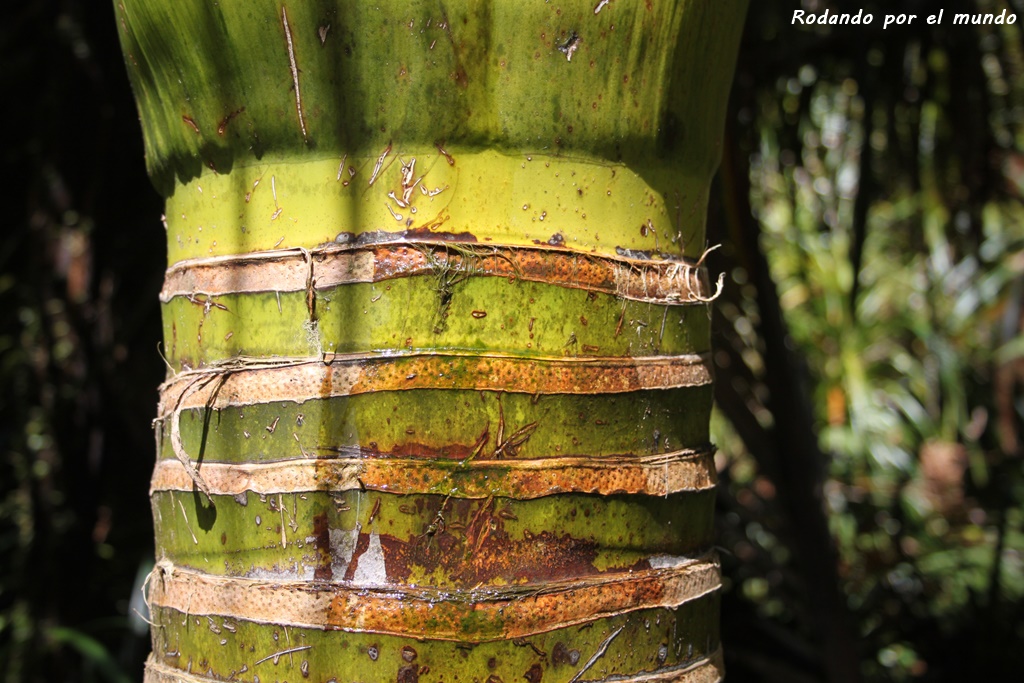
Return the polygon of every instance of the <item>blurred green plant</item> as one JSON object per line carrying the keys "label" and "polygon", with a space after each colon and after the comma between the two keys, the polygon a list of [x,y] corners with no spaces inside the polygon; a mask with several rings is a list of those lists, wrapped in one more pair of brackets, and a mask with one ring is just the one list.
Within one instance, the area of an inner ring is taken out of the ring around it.
{"label": "blurred green plant", "polygon": [[[969,650],[995,672],[1022,658],[1008,646],[1024,636],[1024,546],[1021,429],[1022,296],[1024,292],[1024,43],[1021,25],[962,27],[924,25],[899,31],[838,27],[802,28],[783,25],[787,3],[764,3],[755,8],[748,27],[750,55],[770,39],[788,46],[770,63],[741,60],[735,107],[741,161],[748,161],[751,211],[788,336],[785,341],[805,367],[819,447],[830,459],[820,487],[838,554],[840,587],[855,616],[865,678],[874,680],[953,680],[952,643]],[[779,508],[768,462],[787,453],[769,453],[736,406],[739,401],[763,431],[777,428],[772,396],[764,368],[780,361],[766,354],[763,313],[744,259],[734,253],[723,265],[731,271],[735,294],[720,306],[721,378],[728,386],[716,438],[726,445],[723,538],[738,558],[739,597],[787,632],[796,668],[814,674],[814,657],[806,654],[815,641],[787,552],[801,524]],[[885,13],[921,11],[923,3],[804,3],[804,9]],[[966,0],[955,11],[1021,11],[1019,4]]]}
{"label": "blurred green plant", "polygon": [[[65,627],[52,627],[45,632],[46,637],[58,645],[66,645],[78,652],[86,663],[88,668],[99,674],[99,680],[104,680],[113,683],[130,683],[133,679],[125,674],[102,643],[80,631]],[[88,680],[94,676],[86,675],[84,680]]]}

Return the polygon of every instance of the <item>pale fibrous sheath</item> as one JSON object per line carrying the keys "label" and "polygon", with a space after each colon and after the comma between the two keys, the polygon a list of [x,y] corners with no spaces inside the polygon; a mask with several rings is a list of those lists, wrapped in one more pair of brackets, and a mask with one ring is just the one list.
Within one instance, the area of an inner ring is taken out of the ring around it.
{"label": "pale fibrous sheath", "polygon": [[153,645],[146,681],[437,681],[575,683],[589,680],[717,682],[723,673],[718,633],[720,570],[713,539],[715,448],[708,440],[712,382],[709,311],[724,282],[709,266],[704,224],[711,179],[719,160],[724,112],[745,4],[700,0],[660,3],[582,0],[553,3],[451,1],[223,0],[219,3],[116,0],[117,23],[144,130],[147,170],[165,199],[168,264],[161,296],[167,373],[157,411],[157,458],[150,484],[158,561],[147,585]]}

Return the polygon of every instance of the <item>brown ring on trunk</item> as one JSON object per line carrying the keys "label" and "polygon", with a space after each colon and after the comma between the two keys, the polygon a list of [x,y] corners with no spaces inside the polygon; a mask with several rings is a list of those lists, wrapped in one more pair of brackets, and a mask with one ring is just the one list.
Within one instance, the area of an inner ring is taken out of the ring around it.
{"label": "brown ring on trunk", "polygon": [[525,637],[644,609],[674,607],[717,591],[721,586],[718,555],[713,551],[696,558],[681,558],[674,566],[582,579],[498,588],[490,587],[456,593],[446,590],[385,583],[373,586],[334,582],[272,581],[208,575],[175,567],[166,561],[158,564],[149,588],[151,604],[191,615],[227,617],[283,626],[384,634],[416,638],[465,642],[482,642]]}
{"label": "brown ring on trunk", "polygon": [[371,283],[397,278],[451,271],[467,274],[517,279],[615,295],[624,299],[668,305],[702,304],[712,297],[707,270],[701,263],[681,260],[648,260],[617,258],[573,251],[566,248],[457,245],[433,242],[412,242],[401,240],[360,246],[331,245],[312,250],[288,249],[182,261],[167,269],[160,299],[165,304],[176,296],[194,297],[201,294],[209,297],[243,293],[304,291],[310,282],[315,282],[315,289],[324,290],[351,283]]}
{"label": "brown ring on trunk", "polygon": [[288,401],[299,403],[309,400],[374,392],[419,389],[462,389],[537,394],[603,394],[708,385],[712,380],[710,354],[624,358],[578,357],[519,357],[495,354],[463,354],[444,352],[385,356],[377,354],[357,354],[327,358],[256,359],[236,358],[177,374],[161,386],[160,419],[185,409],[237,406]]}
{"label": "brown ring on trunk", "polygon": [[[526,500],[559,493],[668,495],[685,491],[700,491],[714,488],[717,479],[712,450],[701,451],[681,451],[644,457],[562,457],[523,460],[509,459],[443,463],[424,459],[383,457],[295,459],[262,463],[227,463],[205,462],[199,467],[212,495],[237,495],[248,491],[265,494],[358,490],[366,489],[398,494],[429,494],[441,492],[459,498],[482,499],[494,495]],[[156,464],[149,491],[192,491],[193,479],[179,460],[163,459]]]}

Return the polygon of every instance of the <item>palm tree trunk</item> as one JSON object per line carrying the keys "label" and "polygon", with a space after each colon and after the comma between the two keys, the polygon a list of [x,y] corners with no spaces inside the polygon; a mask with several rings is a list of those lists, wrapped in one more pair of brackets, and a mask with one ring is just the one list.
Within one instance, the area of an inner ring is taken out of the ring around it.
{"label": "palm tree trunk", "polygon": [[168,379],[161,389],[152,495],[158,562],[148,586],[154,630],[147,680],[530,681],[626,679],[708,681],[720,678],[717,559],[711,549],[715,472],[707,431],[711,404],[708,303],[714,292],[701,261],[708,185],[719,160],[722,122],[745,3],[698,0],[671,3],[411,1],[119,1],[122,44],[143,123],[149,173],[165,197],[169,266],[162,295]]}

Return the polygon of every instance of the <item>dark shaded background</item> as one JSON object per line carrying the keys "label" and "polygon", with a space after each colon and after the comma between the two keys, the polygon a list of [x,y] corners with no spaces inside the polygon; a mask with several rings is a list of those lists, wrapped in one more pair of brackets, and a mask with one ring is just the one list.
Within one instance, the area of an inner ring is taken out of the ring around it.
{"label": "dark shaded background", "polygon": [[149,644],[128,627],[128,602],[140,564],[153,553],[146,484],[153,460],[152,416],[163,369],[155,348],[160,335],[157,295],[166,261],[159,220],[162,202],[146,178],[140,129],[120,53],[111,3],[84,0],[5,3],[0,29],[0,80],[4,99],[3,198],[7,216],[0,231],[0,499],[0,676],[9,681],[141,680],[141,664]]}
{"label": "dark shaded background", "polygon": [[[722,628],[730,681],[1001,680],[1024,669],[1024,579],[1021,575],[1021,357],[1020,326],[1024,241],[1021,199],[1024,182],[1024,43],[1020,23],[1008,28],[915,25],[881,31],[883,13],[934,13],[941,3],[752,0],[731,102],[722,166],[709,219],[710,240],[725,243],[710,265],[731,278],[716,311],[716,439],[722,448],[719,520],[725,578]],[[162,372],[157,296],[165,264],[160,200],[145,176],[141,136],[117,41],[111,3],[80,0],[9,3],[0,26],[4,176],[0,268],[0,675],[11,681],[139,681],[149,638],[130,604],[153,556],[147,489],[153,458],[152,416]],[[875,12],[876,22],[861,28],[793,27],[788,20],[800,8]],[[951,12],[1024,11],[1018,0],[960,0],[941,4]],[[843,353],[861,358],[864,377],[851,377]]]}

